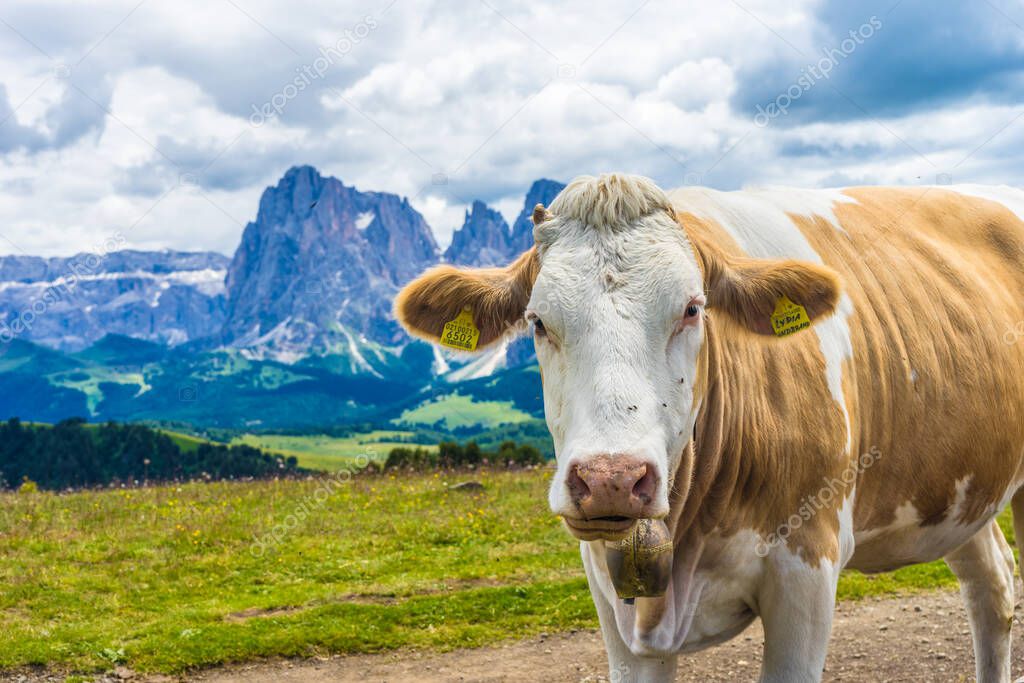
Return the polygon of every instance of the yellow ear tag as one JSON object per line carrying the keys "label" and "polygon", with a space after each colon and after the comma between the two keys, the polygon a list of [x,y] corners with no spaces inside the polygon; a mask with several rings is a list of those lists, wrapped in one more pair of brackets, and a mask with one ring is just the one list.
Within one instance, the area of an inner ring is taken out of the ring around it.
{"label": "yellow ear tag", "polygon": [[809,327],[811,323],[805,308],[791,301],[788,297],[783,296],[778,300],[775,310],[771,316],[772,329],[775,335],[781,337],[790,335]]}
{"label": "yellow ear tag", "polygon": [[480,335],[480,331],[475,325],[471,310],[467,308],[462,311],[455,319],[445,324],[440,340],[441,345],[460,350],[471,351],[476,349]]}

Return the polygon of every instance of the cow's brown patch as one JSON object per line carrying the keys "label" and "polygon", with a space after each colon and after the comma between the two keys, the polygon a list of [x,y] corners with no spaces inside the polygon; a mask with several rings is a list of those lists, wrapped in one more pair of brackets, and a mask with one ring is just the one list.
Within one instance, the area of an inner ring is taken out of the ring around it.
{"label": "cow's brown patch", "polygon": [[[864,472],[858,484],[855,523],[856,530],[876,529],[893,523],[897,507],[910,501],[926,526],[949,521],[967,525],[989,514],[1011,486],[1020,481],[1024,434],[1024,345],[1007,343],[1003,334],[1024,319],[1024,263],[1021,259],[1024,223],[1003,205],[941,189],[909,189],[859,188],[846,191],[858,203],[838,204],[835,211],[847,234],[816,229],[795,218],[825,261],[845,276],[856,311],[850,322],[853,341],[856,389],[848,395],[860,414],[856,443],[863,449],[874,445],[884,454],[875,466]],[[951,521],[957,481],[969,480],[963,507]]]}
{"label": "cow's brown patch", "polygon": [[[818,491],[850,464],[850,454],[845,450],[846,430],[841,407],[835,403],[825,379],[825,364],[814,333],[805,332],[776,343],[751,336],[729,321],[745,319],[743,314],[717,306],[710,295],[706,338],[702,359],[701,409],[696,429],[694,470],[675,538],[680,539],[692,533],[708,534],[714,531],[728,535],[752,528],[767,539],[802,509],[803,497]],[[698,253],[698,260],[707,273],[720,266],[709,264],[751,262],[719,224],[683,212],[678,217]],[[809,520],[803,520],[788,538],[789,547],[814,566],[821,558],[838,559],[838,504],[831,509],[819,511]],[[789,267],[816,274],[808,293],[795,294],[808,303],[814,319],[832,310],[839,295],[837,279],[830,269],[788,260]],[[847,485],[839,486],[839,499],[847,496]],[[766,320],[771,311],[763,308],[756,313]]]}
{"label": "cow's brown patch", "polygon": [[[845,448],[846,429],[841,410],[828,389],[816,334],[769,345],[740,337],[711,308],[708,329],[708,384],[699,424],[694,475],[680,529],[691,519],[702,531],[751,529],[769,535],[800,509],[802,500],[850,466],[858,470],[853,524],[857,532],[892,525],[899,506],[911,503],[921,520],[919,528],[951,522],[968,526],[986,516],[1021,478],[1024,443],[1024,344],[1007,343],[1003,336],[1024,320],[1024,222],[1002,205],[944,190],[862,188],[846,191],[858,202],[835,205],[843,231],[822,217],[790,216],[828,267],[838,273],[855,308],[848,321],[855,356],[843,364],[843,392],[852,430],[849,450]],[[838,504],[815,515],[791,536],[788,545],[807,559],[837,556]],[[733,257],[744,255],[719,225],[684,212],[679,218],[696,246],[712,243]],[[885,543],[867,543],[850,565],[885,568]],[[957,482],[969,481],[962,508],[955,509]],[[857,453],[878,453],[869,468],[856,467]],[[893,567],[909,559],[893,556]],[[950,549],[935,547],[936,557]]]}

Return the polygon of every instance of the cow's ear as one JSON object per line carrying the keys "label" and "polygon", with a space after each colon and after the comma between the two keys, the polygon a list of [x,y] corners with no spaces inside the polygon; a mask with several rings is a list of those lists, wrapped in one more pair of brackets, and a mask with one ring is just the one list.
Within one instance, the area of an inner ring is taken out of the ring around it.
{"label": "cow's ear", "polygon": [[432,342],[439,341],[446,323],[453,321],[464,311],[469,311],[480,334],[476,348],[485,347],[498,339],[522,320],[539,267],[536,248],[532,248],[507,267],[470,269],[444,265],[429,270],[403,288],[395,299],[394,308],[396,317],[409,333]]}
{"label": "cow's ear", "polygon": [[826,266],[804,261],[788,259],[755,259],[728,255],[707,241],[695,241],[694,245],[704,271],[709,309],[723,312],[731,321],[756,334],[774,336],[787,336],[834,312],[841,295],[841,283],[838,274]]}

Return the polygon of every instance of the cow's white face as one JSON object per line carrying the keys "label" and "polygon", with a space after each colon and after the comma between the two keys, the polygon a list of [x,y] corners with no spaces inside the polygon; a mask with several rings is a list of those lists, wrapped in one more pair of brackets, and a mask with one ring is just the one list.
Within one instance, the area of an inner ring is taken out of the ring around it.
{"label": "cow's white face", "polygon": [[676,486],[672,503],[679,504],[688,494],[689,442],[707,383],[705,298],[724,324],[744,335],[773,335],[771,316],[784,297],[803,306],[810,321],[832,313],[841,292],[837,274],[823,266],[789,260],[765,260],[731,256],[694,228],[692,249],[666,195],[646,178],[611,174],[576,179],[551,203],[550,212],[539,206],[534,215],[536,246],[505,268],[463,269],[443,265],[428,271],[404,288],[395,301],[396,316],[412,333],[437,342],[447,322],[469,310],[479,331],[480,348],[493,344],[527,320],[533,324],[538,359],[543,373],[545,412],[557,452],[557,470],[549,495],[552,511],[563,516],[570,531],[581,540],[616,539],[627,534],[637,519],[665,517],[669,512],[669,488]]}
{"label": "cow's white face", "polygon": [[698,408],[695,395],[704,336],[704,292],[701,272],[683,231],[668,212],[660,209],[619,226],[593,226],[578,218],[559,217],[557,200],[550,216],[537,227],[540,267],[525,315],[533,327],[536,350],[543,377],[545,413],[555,444],[558,465],[548,497],[552,511],[562,516],[571,533],[584,540],[621,537],[638,518],[660,518],[669,512],[668,493],[682,454],[692,434]]}

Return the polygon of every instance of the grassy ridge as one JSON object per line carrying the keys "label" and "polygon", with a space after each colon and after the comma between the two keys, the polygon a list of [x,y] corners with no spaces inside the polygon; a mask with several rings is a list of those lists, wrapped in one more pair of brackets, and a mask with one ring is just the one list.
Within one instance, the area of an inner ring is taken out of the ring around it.
{"label": "grassy ridge", "polygon": [[191,452],[195,451],[204,443],[210,443],[206,439],[179,432],[164,429],[160,430],[169,437],[178,447],[183,452]]}
{"label": "grassy ridge", "polygon": [[[391,449],[398,447],[409,447],[410,444],[400,439],[413,436],[413,432],[403,431],[378,431],[355,434],[349,437],[334,437],[326,435],[299,435],[245,434],[232,440],[232,445],[243,444],[255,447],[265,451],[296,457],[300,466],[315,470],[334,471],[348,467],[361,456],[380,463],[385,461]],[[435,452],[437,446],[419,446]]]}
{"label": "grassy ridge", "polygon": [[[477,473],[486,490],[472,494],[448,489],[456,479],[440,474],[406,477],[217,483],[64,494],[0,494],[0,668],[42,664],[81,671],[104,670],[119,662],[143,671],[179,672],[188,668],[267,656],[305,656],[326,652],[368,652],[405,646],[455,648],[561,629],[596,626],[596,616],[581,572],[578,548],[546,510],[545,495],[549,472]],[[841,599],[956,584],[942,562],[875,577],[846,573],[839,586]]]}
{"label": "grassy ridge", "polygon": [[399,418],[392,421],[396,424],[421,425],[433,425],[442,421],[448,429],[481,425],[490,428],[505,424],[520,423],[535,419],[532,415],[516,408],[512,401],[479,401],[470,396],[453,393],[421,404],[415,408],[403,412]]}

